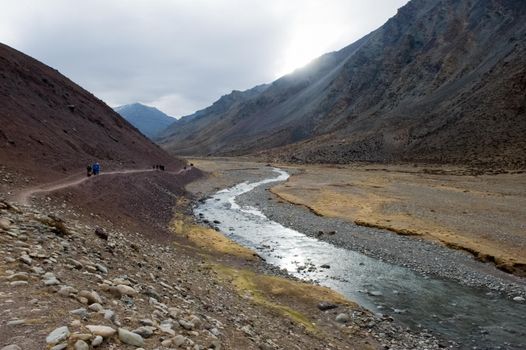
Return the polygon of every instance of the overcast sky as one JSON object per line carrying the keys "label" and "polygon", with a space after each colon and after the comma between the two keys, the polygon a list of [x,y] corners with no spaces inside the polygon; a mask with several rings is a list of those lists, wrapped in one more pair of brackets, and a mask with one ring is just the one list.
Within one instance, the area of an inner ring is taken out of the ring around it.
{"label": "overcast sky", "polygon": [[324,53],[342,48],[385,23],[408,0],[74,0],[0,0],[0,41],[42,61],[58,70],[112,106],[138,102],[155,106],[173,116],[180,117],[205,107],[233,89],[243,90],[259,84],[269,82],[305,64]]}

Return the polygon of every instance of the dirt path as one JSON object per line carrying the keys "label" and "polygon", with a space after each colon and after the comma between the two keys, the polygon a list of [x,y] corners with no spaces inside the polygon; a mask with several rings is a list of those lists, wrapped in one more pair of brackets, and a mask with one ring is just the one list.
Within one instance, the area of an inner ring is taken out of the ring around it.
{"label": "dirt path", "polygon": [[[155,169],[125,169],[121,170],[104,172],[98,175],[88,177],[83,174],[76,174],[52,183],[37,186],[25,189],[16,194],[13,200],[18,203],[24,205],[28,205],[32,196],[37,194],[48,193],[70,187],[76,186],[98,177],[110,176],[128,174],[158,171]],[[167,171],[166,173],[178,175],[190,170],[190,168],[185,169],[180,169],[179,171],[169,172]]]}

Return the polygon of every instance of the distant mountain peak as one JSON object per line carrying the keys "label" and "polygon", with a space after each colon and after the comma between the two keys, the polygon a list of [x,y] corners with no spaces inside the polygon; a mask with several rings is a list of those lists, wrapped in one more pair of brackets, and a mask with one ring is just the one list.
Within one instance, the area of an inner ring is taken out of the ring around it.
{"label": "distant mountain peak", "polygon": [[138,102],[128,104],[121,106],[115,107],[114,110],[127,120],[146,136],[152,139],[156,138],[159,133],[169,126],[177,123],[177,119],[171,117],[161,111],[155,107],[142,104]]}

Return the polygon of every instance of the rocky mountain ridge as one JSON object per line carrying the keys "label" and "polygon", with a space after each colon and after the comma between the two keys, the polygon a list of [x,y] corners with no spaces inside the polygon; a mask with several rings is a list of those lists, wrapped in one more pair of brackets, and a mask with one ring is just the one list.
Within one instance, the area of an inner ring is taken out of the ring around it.
{"label": "rocky mountain ridge", "polygon": [[277,80],[258,94],[220,113],[204,113],[198,122],[191,120],[159,141],[162,146],[175,154],[192,155],[236,155],[262,153],[268,159],[301,162],[347,163],[354,161],[394,162],[399,161],[465,164],[522,168],[526,166],[526,101],[523,96],[526,86],[526,3],[514,0],[412,0],[382,27],[342,50],[322,56],[304,68]]}

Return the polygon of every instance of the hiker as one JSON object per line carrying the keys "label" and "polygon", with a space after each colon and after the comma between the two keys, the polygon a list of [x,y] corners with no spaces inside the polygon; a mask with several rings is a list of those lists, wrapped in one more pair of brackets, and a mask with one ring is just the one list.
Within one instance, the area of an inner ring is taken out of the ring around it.
{"label": "hiker", "polygon": [[92,168],[93,170],[93,175],[98,175],[100,172],[100,165],[97,161],[95,164],[94,163]]}
{"label": "hiker", "polygon": [[165,170],[165,166],[164,165],[160,165],[160,170],[163,171]]}
{"label": "hiker", "polygon": [[93,166],[89,165],[87,167],[87,177],[90,177],[92,174],[92,167]]}

